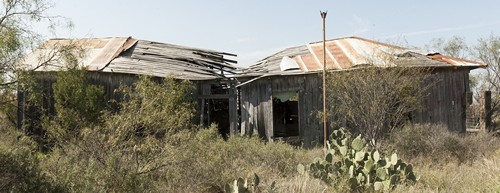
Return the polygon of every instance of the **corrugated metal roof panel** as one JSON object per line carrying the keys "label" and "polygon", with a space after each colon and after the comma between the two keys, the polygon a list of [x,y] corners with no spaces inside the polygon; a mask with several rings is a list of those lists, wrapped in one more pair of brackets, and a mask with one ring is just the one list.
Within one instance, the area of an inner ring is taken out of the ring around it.
{"label": "corrugated metal roof panel", "polygon": [[[486,65],[481,63],[452,57],[444,56],[437,53],[415,50],[406,49],[401,47],[375,41],[357,37],[339,38],[326,41],[326,62],[327,70],[345,70],[362,65],[368,65],[381,67],[396,66],[431,67],[463,67],[472,68],[485,67]],[[313,42],[301,47],[294,47],[303,49],[299,50],[287,49],[286,54],[296,61],[303,73],[319,71],[323,70],[323,42]],[[248,70],[243,73],[250,74],[284,74],[272,70],[276,63],[275,58],[284,54],[280,52],[264,59],[260,66],[251,65]],[[256,70],[263,67],[265,70]]]}
{"label": "corrugated metal roof panel", "polygon": [[96,71],[159,76],[160,77],[173,76],[179,79],[201,80],[222,78],[226,75],[234,74],[237,68],[231,65],[237,62],[223,57],[226,55],[234,56],[236,55],[205,49],[200,49],[143,40],[136,40],[132,38],[121,38],[101,38],[79,39],[53,39],[49,40],[32,53],[25,59],[25,63],[32,69],[39,71],[53,71],[64,70],[65,66],[65,62],[57,59],[57,56],[47,64],[40,68],[36,68],[40,63],[40,61],[47,61],[50,57],[55,55],[60,46],[69,45],[75,45],[83,48],[84,53],[79,60],[79,66],[85,67],[91,71]]}
{"label": "corrugated metal roof panel", "polygon": [[[127,49],[138,41],[129,37],[113,37],[111,38],[97,38],[75,39],[50,39],[44,43],[32,53],[27,56],[24,63],[28,65],[28,68],[34,69],[35,67],[37,71],[55,71],[60,70],[65,67],[67,62],[60,58],[59,51],[60,50],[67,46],[73,46],[77,48],[73,50],[75,54],[80,56],[78,66],[84,67],[92,71],[100,70],[125,49]],[[37,68],[40,64],[41,61],[46,61],[52,57],[50,64],[41,68]]]}
{"label": "corrugated metal roof panel", "polygon": [[[111,38],[107,43],[99,52],[94,55],[93,59],[90,63],[88,67],[89,70],[100,70],[102,69],[117,56],[122,52],[130,47],[137,42],[137,40],[130,38]],[[127,44],[125,43],[130,42]]]}

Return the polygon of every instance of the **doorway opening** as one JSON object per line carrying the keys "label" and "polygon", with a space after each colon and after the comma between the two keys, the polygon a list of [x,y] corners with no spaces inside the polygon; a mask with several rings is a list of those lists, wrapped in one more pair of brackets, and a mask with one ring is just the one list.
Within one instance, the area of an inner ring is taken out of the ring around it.
{"label": "doorway opening", "polygon": [[222,97],[214,97],[216,96],[221,96],[228,95],[230,89],[227,83],[221,83],[215,84],[210,85],[210,94],[214,98],[210,97],[211,96],[201,99],[201,122],[203,126],[208,126],[214,123],[218,126],[219,130],[219,134],[226,140],[229,135],[230,131],[229,108],[229,99]]}
{"label": "doorway opening", "polygon": [[292,137],[299,136],[299,124],[298,101],[298,93],[294,91],[288,92],[279,92],[273,93],[273,123],[274,137]]}

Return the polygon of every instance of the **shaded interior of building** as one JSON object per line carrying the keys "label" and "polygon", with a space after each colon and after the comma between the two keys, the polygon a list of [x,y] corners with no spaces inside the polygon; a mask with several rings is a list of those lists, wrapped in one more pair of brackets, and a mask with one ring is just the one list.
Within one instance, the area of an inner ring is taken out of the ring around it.
{"label": "shaded interior of building", "polygon": [[210,84],[210,95],[215,97],[203,98],[199,100],[200,104],[200,121],[202,125],[207,126],[212,124],[216,124],[219,128],[219,132],[226,140],[230,133],[229,99],[227,98],[230,93],[230,88],[229,84],[224,82],[220,82],[219,84]]}
{"label": "shaded interior of building", "polygon": [[279,92],[277,93],[273,93],[273,123],[274,137],[288,137],[299,136],[299,127],[298,94],[295,92]]}

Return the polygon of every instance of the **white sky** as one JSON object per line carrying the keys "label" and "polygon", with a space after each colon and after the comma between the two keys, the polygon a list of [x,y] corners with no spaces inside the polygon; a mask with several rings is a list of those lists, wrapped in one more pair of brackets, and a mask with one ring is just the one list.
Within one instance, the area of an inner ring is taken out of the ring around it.
{"label": "white sky", "polygon": [[[71,30],[58,30],[55,36],[68,38],[130,36],[139,39],[210,49],[238,54],[239,65],[246,66],[284,48],[322,40],[320,10],[328,10],[327,23],[327,39],[351,36],[358,36],[370,39],[399,44],[422,47],[434,38],[449,38],[455,35],[464,37],[471,44],[481,37],[486,37],[492,34],[500,35],[500,0],[478,0],[474,1],[458,0],[367,0],[363,1],[359,0],[308,0],[255,0],[251,1],[229,0],[196,1],[192,0],[90,0],[81,1],[70,0],[54,0],[55,6],[49,14],[63,16],[71,19],[76,26]],[[43,26],[36,26],[37,30],[48,38],[53,38]]]}

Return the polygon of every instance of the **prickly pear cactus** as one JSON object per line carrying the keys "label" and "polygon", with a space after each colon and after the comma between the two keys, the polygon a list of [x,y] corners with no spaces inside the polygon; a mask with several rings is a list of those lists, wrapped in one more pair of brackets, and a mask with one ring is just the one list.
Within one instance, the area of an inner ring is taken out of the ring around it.
{"label": "prickly pear cactus", "polygon": [[417,181],[417,175],[413,172],[413,168],[411,164],[404,163],[396,154],[392,154],[389,158],[382,158],[380,153],[377,150],[368,148],[364,139],[360,135],[353,139],[351,134],[345,129],[341,128],[333,132],[331,141],[327,145],[324,159],[316,158],[307,168],[303,165],[298,165],[297,169],[299,173],[304,174],[307,170],[311,176],[318,178],[328,183],[333,183],[341,178],[348,177],[347,181],[352,190],[356,190],[371,189],[377,191],[386,191],[392,189],[398,184],[404,181]]}

